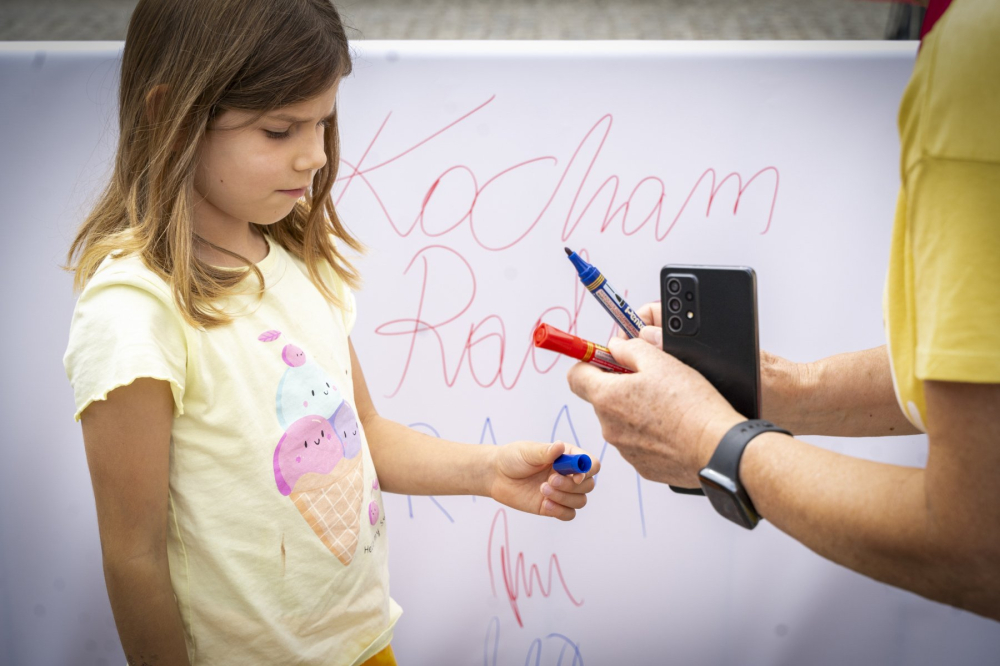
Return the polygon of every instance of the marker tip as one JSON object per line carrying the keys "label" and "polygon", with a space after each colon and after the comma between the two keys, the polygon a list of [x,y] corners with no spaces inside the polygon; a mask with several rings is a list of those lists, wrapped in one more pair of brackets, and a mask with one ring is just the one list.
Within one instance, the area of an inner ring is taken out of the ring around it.
{"label": "marker tip", "polygon": [[573,252],[570,248],[566,247],[564,247],[565,253],[566,251],[567,256],[569,256],[573,254]]}

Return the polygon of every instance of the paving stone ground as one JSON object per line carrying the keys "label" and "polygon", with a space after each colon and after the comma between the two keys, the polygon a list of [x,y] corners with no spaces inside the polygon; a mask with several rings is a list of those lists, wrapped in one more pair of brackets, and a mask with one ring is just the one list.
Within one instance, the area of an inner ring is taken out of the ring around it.
{"label": "paving stone ground", "polygon": [[[883,39],[891,11],[890,3],[868,0],[377,0],[344,0],[337,2],[352,39],[760,39],[848,40]],[[123,40],[135,0],[0,0],[0,40]]]}

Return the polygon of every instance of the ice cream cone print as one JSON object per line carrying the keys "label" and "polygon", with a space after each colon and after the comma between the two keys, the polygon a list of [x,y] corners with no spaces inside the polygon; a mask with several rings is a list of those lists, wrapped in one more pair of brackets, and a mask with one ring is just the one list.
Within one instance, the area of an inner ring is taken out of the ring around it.
{"label": "ice cream cone print", "polygon": [[329,474],[304,473],[297,481],[289,496],[302,516],[328,549],[346,566],[352,562],[358,544],[363,494],[362,455],[352,459],[342,458]]}
{"label": "ice cream cone print", "polygon": [[[358,545],[362,513],[367,511],[363,501],[363,477],[362,434],[354,412],[323,369],[314,361],[308,360],[305,351],[290,342],[282,348],[281,358],[286,366],[277,387],[276,412],[278,422],[285,430],[273,453],[273,470],[276,487],[282,495],[287,496],[325,546],[346,566],[352,562]],[[269,343],[281,336],[278,330],[263,332],[258,339]]]}

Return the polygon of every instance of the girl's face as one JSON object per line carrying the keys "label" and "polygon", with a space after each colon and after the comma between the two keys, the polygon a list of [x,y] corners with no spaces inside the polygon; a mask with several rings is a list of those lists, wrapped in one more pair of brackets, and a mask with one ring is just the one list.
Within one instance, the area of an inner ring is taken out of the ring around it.
{"label": "girl's face", "polygon": [[315,98],[269,112],[256,122],[243,126],[254,114],[230,109],[220,113],[201,141],[194,185],[198,198],[195,205],[195,223],[206,231],[211,229],[216,232],[243,227],[248,222],[264,225],[272,224],[284,218],[311,184],[316,171],[326,164],[325,133],[335,106],[338,85],[335,84]]}

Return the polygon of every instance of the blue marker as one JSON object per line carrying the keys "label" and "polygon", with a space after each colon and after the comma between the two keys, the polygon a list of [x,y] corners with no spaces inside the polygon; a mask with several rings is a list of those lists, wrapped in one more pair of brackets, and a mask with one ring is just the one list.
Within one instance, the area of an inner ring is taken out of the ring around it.
{"label": "blue marker", "polygon": [[571,455],[562,454],[553,463],[553,469],[562,475],[568,475],[580,473],[586,473],[592,468],[592,461],[588,454]]}
{"label": "blue marker", "polygon": [[567,255],[576,268],[580,278],[586,288],[592,293],[625,333],[631,338],[637,337],[640,331],[645,325],[641,319],[619,294],[613,289],[599,270],[581,258],[569,248],[564,248]]}

